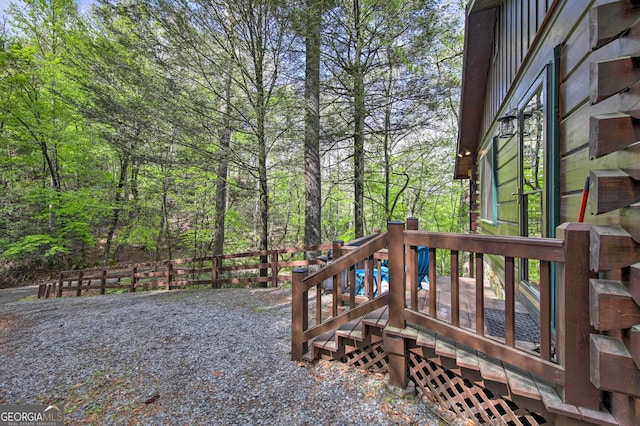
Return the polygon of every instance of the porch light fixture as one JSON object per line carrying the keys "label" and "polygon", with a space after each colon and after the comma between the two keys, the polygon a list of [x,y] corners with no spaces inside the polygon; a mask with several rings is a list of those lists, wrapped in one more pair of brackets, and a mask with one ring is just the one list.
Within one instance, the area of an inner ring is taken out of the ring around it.
{"label": "porch light fixture", "polygon": [[514,123],[517,117],[516,114],[516,110],[514,109],[505,115],[500,117],[497,119],[498,123],[498,137],[503,138],[507,138],[513,136],[515,133],[515,125]]}

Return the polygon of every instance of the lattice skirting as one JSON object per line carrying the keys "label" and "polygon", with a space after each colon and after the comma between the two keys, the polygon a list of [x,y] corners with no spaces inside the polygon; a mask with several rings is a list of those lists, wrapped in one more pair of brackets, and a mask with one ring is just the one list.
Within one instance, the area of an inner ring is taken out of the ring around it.
{"label": "lattice skirting", "polygon": [[542,416],[520,409],[512,401],[495,396],[488,390],[478,386],[462,378],[449,370],[444,369],[436,364],[413,353],[409,353],[409,362],[410,376],[416,383],[417,387],[424,395],[452,411],[460,418],[474,420],[476,424],[503,425],[539,425],[548,424]]}
{"label": "lattice skirting", "polygon": [[347,365],[374,372],[383,374],[388,372],[388,358],[381,341],[380,341],[353,351],[344,355],[342,361],[346,363]]}
{"label": "lattice skirting", "polygon": [[[511,401],[492,394],[489,390],[476,385],[448,370],[409,351],[409,376],[416,384],[417,389],[424,395],[441,406],[455,413],[456,417],[463,419],[472,419],[477,425],[498,425],[533,426],[549,424],[542,416],[520,408]],[[388,372],[388,357],[384,349],[383,342],[379,341],[371,345],[356,349],[344,355],[342,359],[347,365],[373,372],[384,374]]]}

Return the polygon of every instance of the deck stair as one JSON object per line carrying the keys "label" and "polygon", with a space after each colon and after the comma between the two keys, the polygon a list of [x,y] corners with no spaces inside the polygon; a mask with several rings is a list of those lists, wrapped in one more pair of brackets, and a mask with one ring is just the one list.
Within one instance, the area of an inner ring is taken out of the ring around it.
{"label": "deck stair", "polygon": [[[396,328],[388,326],[388,307],[383,307],[316,338],[309,346],[309,350],[304,359],[311,360],[318,358],[340,360],[359,367],[385,373],[386,362],[381,360],[386,356],[382,347],[382,333],[404,338],[408,343],[409,351],[424,362],[448,372],[440,375],[453,377],[461,383],[468,382],[476,394],[483,394],[472,403],[481,407],[469,408],[473,410],[493,411],[496,417],[502,410],[486,405],[485,391],[513,402],[517,406],[539,414],[548,421],[559,415],[592,424],[605,425],[619,425],[620,423],[606,410],[597,411],[564,403],[558,391],[553,385],[535,378],[525,371],[515,369],[496,359],[483,354],[424,328],[409,324],[404,328]],[[427,382],[417,386],[430,386]],[[412,374],[413,380],[421,380]],[[450,385],[460,387],[459,383]],[[421,364],[416,369],[425,367]]]}

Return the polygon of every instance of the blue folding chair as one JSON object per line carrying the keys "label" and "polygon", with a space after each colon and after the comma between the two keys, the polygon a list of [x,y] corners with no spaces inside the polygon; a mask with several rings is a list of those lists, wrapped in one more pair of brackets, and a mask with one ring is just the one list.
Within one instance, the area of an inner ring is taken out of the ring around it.
{"label": "blue folding chair", "polygon": [[[418,269],[417,284],[419,289],[424,289],[428,288],[429,282],[428,276],[429,268],[429,247],[423,246],[419,246],[417,250],[418,254],[417,260],[418,264]],[[388,268],[385,261],[380,268],[381,280],[378,280],[378,269],[374,268],[373,272],[374,290],[374,296],[377,296],[378,288],[378,283],[389,282]],[[365,296],[364,289],[365,269],[357,269],[355,273],[356,277],[356,295]]]}
{"label": "blue folding chair", "polygon": [[[388,268],[385,266],[380,266],[380,272],[381,278],[382,279],[378,280],[378,269],[374,267],[373,273],[374,293],[373,291],[374,297],[377,296],[379,284],[380,281],[381,287],[384,281],[388,283],[389,279],[388,274]],[[355,294],[361,296],[365,295],[364,289],[365,273],[365,269],[358,269],[355,271],[356,281],[356,287]]]}
{"label": "blue folding chair", "polygon": [[[418,274],[417,281],[419,289],[428,288],[429,282],[428,276],[429,268],[429,247],[419,246],[417,252],[418,250]],[[423,287],[423,282],[425,283],[426,287]]]}

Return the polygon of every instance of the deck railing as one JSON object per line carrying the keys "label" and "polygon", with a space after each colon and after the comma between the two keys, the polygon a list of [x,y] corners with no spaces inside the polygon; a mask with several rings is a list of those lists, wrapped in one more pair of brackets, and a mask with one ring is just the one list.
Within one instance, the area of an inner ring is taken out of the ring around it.
{"label": "deck railing", "polygon": [[[557,231],[558,238],[551,239],[435,233],[418,230],[417,220],[410,219],[406,231],[403,222],[389,222],[387,231],[331,265],[306,278],[304,270],[294,271],[292,321],[292,357],[299,360],[306,351],[309,340],[383,305],[389,305],[389,327],[403,329],[409,324],[423,328],[460,343],[469,348],[493,357],[563,388],[565,403],[589,407],[598,399],[597,391],[589,379],[589,336],[591,329],[589,322],[589,227],[583,224],[562,224]],[[349,276],[352,269],[364,261],[382,257],[382,249],[388,259],[389,293],[365,300],[362,304],[351,304],[340,314],[340,297],[334,294],[332,311],[325,320],[321,316],[319,285],[329,277]],[[540,312],[539,316],[540,340],[538,348],[522,348],[516,338],[516,289],[518,259],[533,259],[539,261]],[[485,335],[485,318],[484,273],[485,257],[491,255],[504,260],[504,339]],[[417,246],[429,246],[431,266],[436,264],[436,254],[448,253],[451,268],[450,287],[450,315],[443,317],[438,313],[438,281],[434,267],[429,270],[428,306],[419,311],[417,277]],[[475,306],[473,327],[463,326],[460,320],[460,253],[470,253],[475,265]],[[315,287],[317,292],[315,326],[309,327],[309,291]],[[390,373],[407,371],[406,365],[391,365],[407,361],[401,356],[390,358]],[[392,384],[401,386],[405,376],[391,377]],[[552,325],[552,310],[555,306],[555,321]]]}
{"label": "deck railing", "polygon": [[[381,233],[356,248],[343,246],[342,240],[333,243],[333,261],[313,275],[307,276],[308,269],[300,268],[293,271],[292,294],[292,358],[300,360],[307,350],[307,342],[356,318],[388,304],[389,293],[376,292],[376,278],[382,288],[381,263],[387,256],[388,233]],[[363,281],[364,296],[356,296],[356,290],[358,282],[357,273]],[[322,299],[327,281],[331,282],[331,297]],[[314,294],[314,299],[308,298],[311,290]]]}
{"label": "deck railing", "polygon": [[[108,267],[100,267],[60,272],[56,281],[40,286],[38,297],[62,296],[66,292],[71,292],[78,296],[85,294],[90,290],[96,290],[102,295],[113,289],[117,289],[134,292],[138,289],[160,288],[169,290],[197,285],[216,287],[260,284],[276,287],[279,282],[291,281],[291,270],[297,267],[322,263],[320,260],[305,260],[304,253],[311,251],[327,251],[332,245],[325,244],[319,246],[239,253],[223,255],[132,264],[121,264]],[[260,263],[260,257],[266,257],[271,260],[267,263]],[[261,275],[259,270],[267,270],[267,275]]]}

